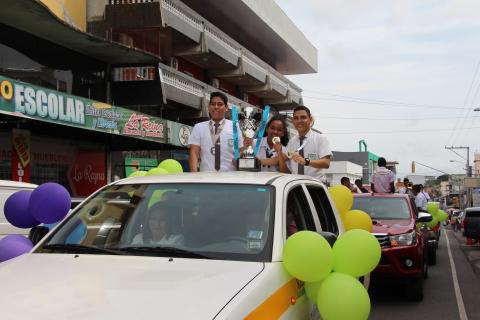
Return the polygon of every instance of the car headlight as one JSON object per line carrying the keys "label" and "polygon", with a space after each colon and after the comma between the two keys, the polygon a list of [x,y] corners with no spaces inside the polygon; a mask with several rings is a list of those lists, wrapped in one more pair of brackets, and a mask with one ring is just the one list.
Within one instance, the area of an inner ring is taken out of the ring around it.
{"label": "car headlight", "polygon": [[413,231],[412,232],[398,235],[391,235],[390,238],[390,242],[392,247],[408,245],[411,245],[415,243],[416,237],[416,233],[417,232]]}

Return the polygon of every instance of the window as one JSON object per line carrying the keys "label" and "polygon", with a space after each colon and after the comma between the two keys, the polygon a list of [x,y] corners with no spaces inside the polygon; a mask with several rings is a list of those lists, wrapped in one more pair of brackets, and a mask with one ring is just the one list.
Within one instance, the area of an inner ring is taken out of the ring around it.
{"label": "window", "polygon": [[286,213],[286,219],[287,237],[298,231],[307,230],[316,231],[316,229],[312,214],[306,197],[301,186],[297,186],[290,190],[287,198]]}
{"label": "window", "polygon": [[466,217],[471,218],[480,218],[480,210],[470,210],[466,211]]}
{"label": "window", "polygon": [[372,197],[358,197],[354,198],[353,209],[361,210],[369,214],[372,219],[411,219],[410,210],[407,201],[403,198],[394,198]]}
{"label": "window", "polygon": [[177,183],[179,184],[119,184],[106,187],[79,207],[48,240],[46,247],[39,248],[37,252],[48,252],[59,250],[72,253],[80,247],[90,253],[118,251],[124,254],[159,256],[169,256],[173,253],[180,257],[202,256],[214,259],[248,261],[271,261],[273,225],[274,191],[273,187],[261,185],[227,184]]}
{"label": "window", "polygon": [[307,189],[313,201],[323,231],[331,232],[338,235],[339,231],[335,216],[329,200],[323,188],[319,186],[307,185]]}

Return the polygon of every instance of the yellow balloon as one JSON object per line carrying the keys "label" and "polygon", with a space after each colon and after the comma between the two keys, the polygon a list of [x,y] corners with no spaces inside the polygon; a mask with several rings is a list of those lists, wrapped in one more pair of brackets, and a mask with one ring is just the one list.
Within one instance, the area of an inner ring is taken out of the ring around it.
{"label": "yellow balloon", "polygon": [[346,187],[342,185],[336,185],[329,188],[329,192],[336,206],[339,213],[343,214],[347,212],[352,208],[353,202],[353,196],[351,191]]}
{"label": "yellow balloon", "polygon": [[373,226],[372,220],[368,214],[363,211],[359,210],[352,210],[345,213],[342,217],[343,223],[346,231],[354,229],[361,229],[370,232],[372,231],[372,224]]}

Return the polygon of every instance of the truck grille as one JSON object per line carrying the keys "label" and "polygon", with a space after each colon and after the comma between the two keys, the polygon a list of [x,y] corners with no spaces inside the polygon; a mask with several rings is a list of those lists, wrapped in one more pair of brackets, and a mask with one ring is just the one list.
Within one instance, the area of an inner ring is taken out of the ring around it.
{"label": "truck grille", "polygon": [[381,248],[391,248],[390,239],[388,235],[380,234],[374,234],[375,238],[376,237],[380,244]]}

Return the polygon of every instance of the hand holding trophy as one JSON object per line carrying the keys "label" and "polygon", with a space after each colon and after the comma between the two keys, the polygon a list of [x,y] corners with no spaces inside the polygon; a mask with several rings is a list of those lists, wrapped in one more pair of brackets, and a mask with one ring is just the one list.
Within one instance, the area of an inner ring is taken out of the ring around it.
{"label": "hand holding trophy", "polygon": [[[238,162],[237,169],[241,171],[260,171],[260,164],[256,157],[259,151],[261,142],[265,129],[269,113],[269,106],[266,106],[263,112],[261,122],[258,121],[253,117],[259,112],[252,107],[245,107],[243,113],[240,113],[243,117],[239,120],[239,113],[236,106],[232,106],[232,116],[234,136],[234,150],[235,158]],[[245,138],[244,149],[241,155],[239,155],[238,139],[237,124],[239,124],[240,130],[244,138]],[[253,141],[256,137],[256,146],[253,146]]]}

